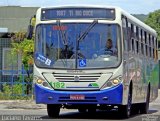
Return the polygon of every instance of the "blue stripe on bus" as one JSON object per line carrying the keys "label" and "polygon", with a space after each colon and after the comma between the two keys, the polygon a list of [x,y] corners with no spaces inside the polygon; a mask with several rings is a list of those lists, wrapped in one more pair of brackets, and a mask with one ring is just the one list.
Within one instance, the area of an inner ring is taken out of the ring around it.
{"label": "blue stripe on bus", "polygon": [[[114,105],[118,104],[122,104],[123,90],[123,85],[121,84],[115,87],[110,88],[105,90],[93,91],[72,91],[64,90],[66,91],[60,90],[55,90],[47,89],[43,87],[36,84],[35,85],[35,99],[37,104],[41,104],[39,103],[46,104],[79,104],[114,104]],[[70,99],[70,95],[84,95],[86,98],[83,100],[72,100]],[[104,97],[106,97],[109,99],[107,100],[103,100]],[[93,100],[88,100],[88,98],[90,99],[91,97],[95,99]],[[65,100],[62,100],[63,99]]]}

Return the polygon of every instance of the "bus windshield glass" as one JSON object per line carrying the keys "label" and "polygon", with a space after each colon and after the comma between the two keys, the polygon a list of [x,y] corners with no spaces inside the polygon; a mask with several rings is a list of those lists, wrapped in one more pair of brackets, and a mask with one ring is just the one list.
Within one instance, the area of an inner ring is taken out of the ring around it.
{"label": "bus windshield glass", "polygon": [[99,23],[96,21],[91,22],[93,23],[60,23],[58,20],[57,23],[51,24],[41,24],[36,27],[36,34],[35,57],[35,63],[38,67],[45,68],[50,68],[73,69],[81,69],[104,68],[110,68],[118,66],[120,62],[119,52],[120,48],[118,43],[120,42],[120,34],[119,36],[120,31],[119,26],[116,24],[105,24]]}

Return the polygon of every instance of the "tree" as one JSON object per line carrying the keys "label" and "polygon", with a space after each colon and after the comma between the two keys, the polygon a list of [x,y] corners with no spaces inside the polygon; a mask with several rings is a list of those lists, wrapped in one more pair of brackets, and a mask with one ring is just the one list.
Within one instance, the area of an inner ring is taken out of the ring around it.
{"label": "tree", "polygon": [[[20,55],[22,63],[26,72],[27,72],[27,77],[25,81],[27,82],[31,82],[32,80],[32,76],[30,74],[30,69],[33,65],[33,54],[34,46],[34,42],[31,38],[31,40],[29,40],[25,38],[21,39],[13,38],[16,39],[12,41],[12,53],[15,54],[15,53]],[[29,91],[31,87],[32,86],[28,84],[27,87],[26,93],[29,94]]]}
{"label": "tree", "polygon": [[151,27],[156,30],[158,34],[158,40],[160,45],[160,9],[158,10],[157,10],[153,12],[149,13],[149,14],[146,20],[145,19],[145,23],[149,25]]}
{"label": "tree", "polygon": [[16,53],[18,53],[21,57],[22,63],[24,66],[24,68],[27,72],[28,75],[29,71],[29,66],[33,64],[33,54],[34,46],[34,42],[33,40],[29,40],[25,38],[23,39],[25,40],[18,42],[12,42],[12,49],[13,51],[11,52]]}

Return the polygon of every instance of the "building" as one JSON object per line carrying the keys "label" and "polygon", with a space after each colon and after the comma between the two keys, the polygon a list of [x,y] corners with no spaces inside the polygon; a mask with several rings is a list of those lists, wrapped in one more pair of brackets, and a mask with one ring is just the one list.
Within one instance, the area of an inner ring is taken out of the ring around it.
{"label": "building", "polygon": [[13,57],[11,54],[11,42],[10,33],[21,32],[27,32],[28,26],[30,22],[31,17],[36,14],[36,9],[37,11],[38,7],[29,7],[11,6],[0,6],[0,91],[2,91],[3,84],[7,83],[9,84],[13,84],[14,81],[19,79],[18,76],[22,71],[21,72],[22,67],[21,60],[19,56]]}
{"label": "building", "polygon": [[0,28],[0,36],[1,38],[4,34],[8,33],[8,28]]}
{"label": "building", "polygon": [[[6,57],[9,57],[9,52],[11,48],[11,46],[10,33],[21,32],[27,32],[28,26],[30,22],[31,17],[36,14],[38,7],[29,7],[11,6],[1,6],[0,9],[0,70],[4,70],[13,68],[14,67],[9,67],[10,64],[8,63],[12,60],[8,61],[10,60]],[[17,60],[18,61],[17,63],[21,61]],[[14,65],[17,66],[19,65]],[[14,63],[16,63],[15,61]],[[18,67],[17,69],[19,69]]]}
{"label": "building", "polygon": [[0,9],[0,28],[8,28],[8,32],[14,32],[23,31],[27,31],[27,28],[29,24],[30,20],[30,19],[34,14],[35,16],[36,10],[37,12],[38,7],[28,7],[12,6],[1,6]]}

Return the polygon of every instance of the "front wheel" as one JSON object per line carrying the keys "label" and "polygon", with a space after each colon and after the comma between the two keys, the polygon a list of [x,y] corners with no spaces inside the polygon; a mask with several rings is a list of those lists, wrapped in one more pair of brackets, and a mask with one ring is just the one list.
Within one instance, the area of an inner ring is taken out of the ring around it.
{"label": "front wheel", "polygon": [[60,105],[51,104],[47,104],[47,112],[49,117],[53,118],[57,118],[59,115],[60,109]]}
{"label": "front wheel", "polygon": [[129,118],[131,114],[132,98],[131,91],[129,91],[128,96],[128,101],[127,105],[122,105],[118,107],[118,110],[121,115],[122,118]]}
{"label": "front wheel", "polygon": [[78,110],[80,113],[84,113],[88,110],[86,108],[80,107],[82,108],[78,108]]}
{"label": "front wheel", "polygon": [[96,108],[92,107],[90,108],[88,108],[88,112],[91,113],[91,114],[96,112]]}

